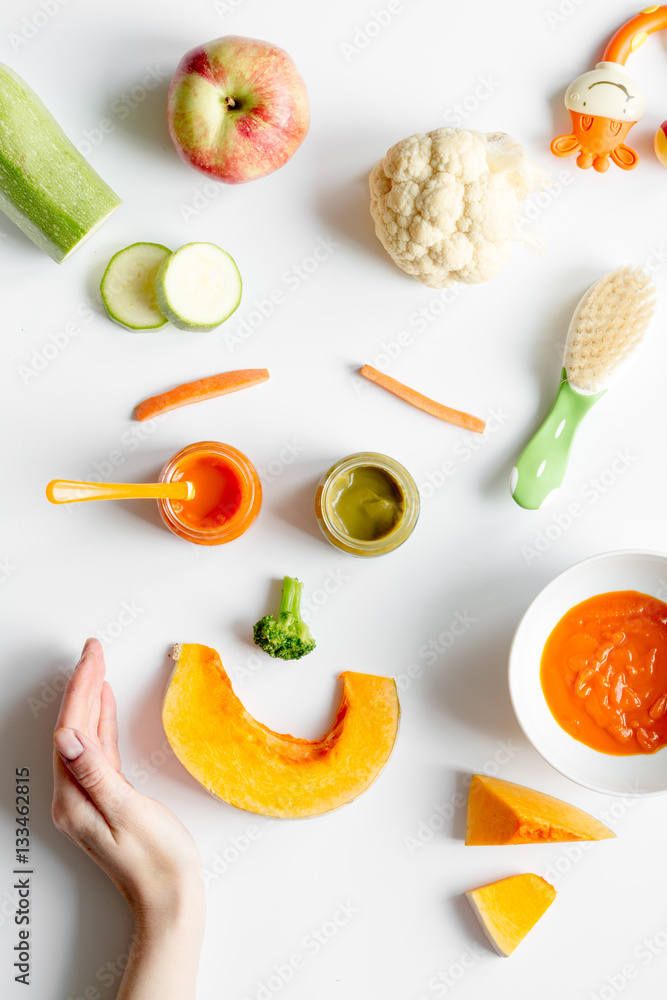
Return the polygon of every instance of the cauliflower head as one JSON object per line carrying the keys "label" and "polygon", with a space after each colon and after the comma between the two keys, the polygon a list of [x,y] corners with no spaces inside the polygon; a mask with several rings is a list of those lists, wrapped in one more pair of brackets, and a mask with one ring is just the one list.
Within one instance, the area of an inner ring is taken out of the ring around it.
{"label": "cauliflower head", "polygon": [[428,286],[442,289],[453,282],[480,283],[494,276],[508,263],[513,242],[519,238],[533,249],[543,249],[524,228],[525,220],[519,209],[520,202],[548,183],[549,173],[530,161],[521,145],[505,133],[485,133],[443,126],[429,133],[410,136],[392,146],[370,174],[371,210],[378,238],[398,266]]}

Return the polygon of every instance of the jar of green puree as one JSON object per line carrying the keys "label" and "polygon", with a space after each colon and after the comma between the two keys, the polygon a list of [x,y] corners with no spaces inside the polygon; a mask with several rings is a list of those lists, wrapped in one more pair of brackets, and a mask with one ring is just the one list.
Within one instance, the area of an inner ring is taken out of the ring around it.
{"label": "jar of green puree", "polygon": [[316,492],[315,507],[319,524],[324,535],[333,545],[344,551],[357,556],[377,556],[393,551],[409,537],[418,519],[420,506],[418,489],[411,475],[400,463],[385,455],[373,452],[362,452],[347,457],[336,463],[321,479]]}

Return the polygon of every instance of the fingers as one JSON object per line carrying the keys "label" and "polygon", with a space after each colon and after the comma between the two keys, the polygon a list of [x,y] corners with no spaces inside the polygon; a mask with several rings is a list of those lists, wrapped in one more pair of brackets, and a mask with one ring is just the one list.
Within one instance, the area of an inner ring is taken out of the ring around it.
{"label": "fingers", "polygon": [[[87,728],[90,723],[91,697],[95,688],[99,671],[99,658],[95,653],[93,642],[86,641],[80,659],[65,689],[55,730],[74,725],[81,729]],[[78,827],[81,823],[82,811],[94,809],[87,795],[79,786],[64,764],[61,756],[56,749],[54,755],[54,784],[53,817],[57,827],[67,833],[70,826]],[[70,745],[69,750],[72,757],[77,755]]]}
{"label": "fingers", "polygon": [[[109,835],[108,825],[100,812],[69,770],[61,754],[54,744],[53,762],[54,776],[54,791],[52,807],[52,816],[56,827],[79,846],[90,845]],[[74,745],[68,746],[69,752],[76,752]]]}
{"label": "fingers", "polygon": [[121,763],[118,747],[118,733],[116,704],[112,689],[108,683],[104,682],[101,693],[101,701],[98,734],[99,743],[107,758],[116,771],[120,771]]}
{"label": "fingers", "polygon": [[[69,728],[61,728],[54,734],[54,742],[62,763],[78,785],[87,795],[109,826],[116,826],[128,797],[135,792],[132,788],[118,772],[101,747],[82,731]],[[63,811],[67,812],[67,805],[73,806],[75,802],[71,788],[68,782],[64,781],[57,787],[56,799],[61,791]]]}
{"label": "fingers", "polygon": [[101,643],[96,639],[88,639],[84,646],[80,660],[65,690],[55,730],[65,728],[76,729],[89,735],[93,740],[97,740],[101,705],[101,694],[104,681],[105,665]]}
{"label": "fingers", "polygon": [[92,738],[96,739],[98,730],[101,707],[101,695],[106,670],[102,643],[97,638],[90,638],[85,643],[86,659],[92,659],[94,666],[94,682],[89,693],[88,710],[88,725],[85,732],[89,733]]}
{"label": "fingers", "polygon": [[52,816],[56,827],[76,842],[80,842],[80,834],[91,829],[95,823],[106,826],[102,817],[87,795],[69,771],[56,747],[54,747],[54,791],[52,807]]}
{"label": "fingers", "polygon": [[91,844],[100,838],[109,836],[109,824],[114,821],[121,800],[133,791],[120,773],[120,761],[117,744],[116,704],[110,687],[104,680],[105,666],[101,642],[90,638],[84,646],[81,657],[64,693],[54,737],[54,791],[53,814],[56,826],[77,842],[84,841]]}

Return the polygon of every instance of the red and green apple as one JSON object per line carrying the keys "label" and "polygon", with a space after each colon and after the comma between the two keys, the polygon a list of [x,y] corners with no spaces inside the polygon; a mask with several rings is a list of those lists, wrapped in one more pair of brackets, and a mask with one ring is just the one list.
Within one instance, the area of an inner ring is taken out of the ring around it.
{"label": "red and green apple", "polygon": [[170,85],[168,97],[168,127],[176,149],[185,162],[218,180],[228,183],[241,183],[269,174],[285,164],[305,138],[309,124],[309,103],[305,84],[290,56],[282,49],[264,41],[239,36],[227,35],[192,49],[181,60]]}

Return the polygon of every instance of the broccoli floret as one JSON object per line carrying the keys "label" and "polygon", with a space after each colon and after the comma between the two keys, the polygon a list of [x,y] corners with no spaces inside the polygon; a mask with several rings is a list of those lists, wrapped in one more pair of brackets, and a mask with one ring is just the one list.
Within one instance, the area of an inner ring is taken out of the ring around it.
{"label": "broccoli floret", "polygon": [[282,599],[278,618],[268,615],[259,620],[254,626],[253,633],[254,642],[270,655],[287,660],[298,659],[312,651],[316,644],[307,625],[303,620],[300,613],[300,604],[303,585],[298,579],[285,576],[283,584]]}

